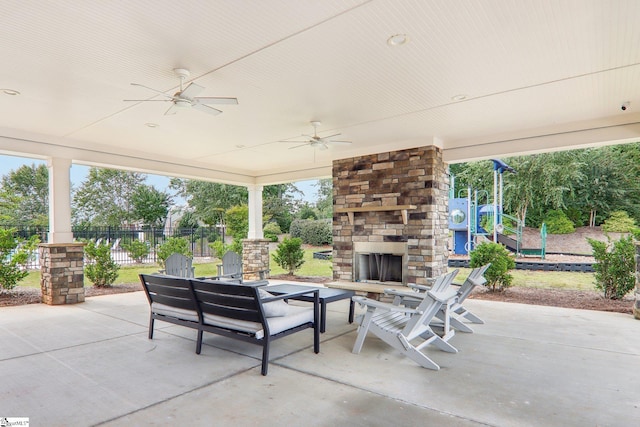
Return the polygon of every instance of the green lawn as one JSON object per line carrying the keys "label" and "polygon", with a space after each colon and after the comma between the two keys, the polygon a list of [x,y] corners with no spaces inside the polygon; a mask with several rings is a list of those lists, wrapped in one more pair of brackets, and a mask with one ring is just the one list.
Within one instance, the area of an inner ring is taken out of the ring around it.
{"label": "green lawn", "polygon": [[[557,289],[594,290],[594,273],[566,272],[550,272],[519,270],[512,270],[511,273],[514,277],[513,286]],[[328,260],[313,259],[313,252],[317,251],[317,248],[305,249],[304,264],[294,273],[299,276],[309,276],[332,277],[332,262]],[[121,268],[115,284],[134,283],[138,281],[138,274],[143,273],[151,274],[159,270],[157,265],[149,266],[126,266]],[[217,272],[217,266],[221,261],[215,260],[209,263],[195,264],[195,276],[215,276]],[[19,283],[20,286],[39,288],[40,271],[31,271],[29,276]],[[271,275],[277,275],[286,273],[286,271],[276,264],[272,258],[270,263]],[[462,282],[469,273],[470,269],[461,268],[455,282]],[[91,286],[90,282],[85,278],[85,286]]]}

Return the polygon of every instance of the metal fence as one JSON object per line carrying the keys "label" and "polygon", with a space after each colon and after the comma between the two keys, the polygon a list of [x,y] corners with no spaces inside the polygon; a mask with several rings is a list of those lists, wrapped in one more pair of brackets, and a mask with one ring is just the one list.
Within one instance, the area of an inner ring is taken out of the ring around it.
{"label": "metal fence", "polygon": [[[107,227],[78,227],[72,229],[75,241],[92,241],[110,245],[113,260],[120,265],[137,264],[136,260],[132,259],[123,247],[133,241],[141,241],[146,243],[150,249],[149,255],[141,261],[145,264],[157,262],[156,249],[170,237],[181,237],[186,238],[195,257],[212,257],[212,252],[208,244],[220,238],[218,231],[215,227],[183,228],[120,228],[105,226]],[[26,239],[36,234],[42,243],[47,243],[49,230],[45,227],[18,227],[2,226],[3,228],[15,228],[19,237]],[[37,251],[32,256],[28,265],[27,269],[40,269]]]}

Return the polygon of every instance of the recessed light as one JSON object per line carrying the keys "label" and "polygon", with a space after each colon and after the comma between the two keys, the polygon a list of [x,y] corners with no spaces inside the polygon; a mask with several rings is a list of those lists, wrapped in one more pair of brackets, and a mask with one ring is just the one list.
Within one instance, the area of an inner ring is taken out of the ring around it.
{"label": "recessed light", "polygon": [[408,36],[405,34],[396,34],[388,38],[387,43],[388,45],[393,46],[397,46],[405,44],[408,42]]}
{"label": "recessed light", "polygon": [[152,128],[156,128],[160,126],[156,123],[148,122],[149,123],[145,123],[145,126]]}
{"label": "recessed light", "polygon": [[467,99],[467,95],[461,94],[453,96],[450,98],[454,101],[462,101],[466,99]]}
{"label": "recessed light", "polygon": [[20,93],[20,92],[16,90],[10,89],[6,88],[8,89],[0,89],[1,91],[7,95],[14,96],[19,95]]}

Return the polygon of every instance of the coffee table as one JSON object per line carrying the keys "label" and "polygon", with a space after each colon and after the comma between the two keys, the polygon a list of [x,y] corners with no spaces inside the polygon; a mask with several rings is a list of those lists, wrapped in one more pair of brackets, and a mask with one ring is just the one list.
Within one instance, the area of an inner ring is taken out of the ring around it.
{"label": "coffee table", "polygon": [[[275,295],[279,295],[298,291],[306,289],[313,291],[319,288],[319,298],[321,311],[320,316],[320,332],[324,333],[326,329],[326,304],[345,299],[350,299],[356,292],[348,290],[329,288],[306,286],[302,285],[284,284],[266,286],[261,288]],[[313,294],[303,294],[290,299],[308,302],[313,302]],[[349,311],[349,324],[353,323],[354,313],[354,303],[351,299]]]}

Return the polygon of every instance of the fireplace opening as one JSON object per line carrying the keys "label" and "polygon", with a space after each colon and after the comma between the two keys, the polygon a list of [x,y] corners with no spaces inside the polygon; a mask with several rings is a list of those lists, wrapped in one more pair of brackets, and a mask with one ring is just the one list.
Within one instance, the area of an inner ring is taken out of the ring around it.
{"label": "fireplace opening", "polygon": [[402,283],[403,279],[402,275],[403,269],[402,262],[404,258],[400,255],[396,255],[384,253],[374,253],[364,254],[358,254],[358,277],[359,281],[392,282],[398,282]]}
{"label": "fireplace opening", "polygon": [[392,285],[406,285],[407,281],[408,258],[407,253],[407,244],[404,242],[354,242],[353,267],[352,273],[353,281],[361,282],[382,283],[388,283]]}

